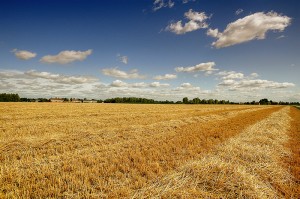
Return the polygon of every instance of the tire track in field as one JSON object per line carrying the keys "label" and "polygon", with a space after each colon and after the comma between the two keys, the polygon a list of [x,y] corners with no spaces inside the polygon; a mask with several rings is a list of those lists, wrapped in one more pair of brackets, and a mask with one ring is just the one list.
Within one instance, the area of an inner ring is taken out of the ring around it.
{"label": "tire track in field", "polygon": [[292,118],[291,125],[289,133],[290,138],[287,144],[287,147],[291,150],[292,154],[292,156],[290,157],[285,159],[286,168],[290,170],[292,175],[294,176],[295,182],[296,183],[294,187],[289,187],[289,189],[283,190],[286,194],[288,196],[290,196],[290,198],[300,198],[300,112],[300,108],[292,107],[290,109],[290,117]]}
{"label": "tire track in field", "polygon": [[240,134],[230,139],[217,147],[208,154],[194,161],[190,161],[164,177],[136,192],[132,198],[279,198],[290,197],[290,195],[281,190],[285,188],[289,189],[296,186],[290,173],[281,163],[282,159],[291,155],[289,150],[284,146],[289,138],[288,133],[291,119],[289,116],[289,107],[286,107],[281,110],[276,112],[248,127]]}

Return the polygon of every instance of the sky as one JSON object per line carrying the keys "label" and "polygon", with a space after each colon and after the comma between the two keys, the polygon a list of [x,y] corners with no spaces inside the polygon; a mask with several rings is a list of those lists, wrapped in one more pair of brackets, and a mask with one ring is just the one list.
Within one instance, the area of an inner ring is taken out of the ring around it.
{"label": "sky", "polygon": [[105,99],[115,97],[140,97],[158,100],[180,100],[184,97],[191,98],[229,100],[234,102],[259,100],[265,98],[275,101],[300,101],[300,11],[300,1],[296,0],[229,0],[223,1],[203,0],[40,0],[0,0],[0,93],[18,93],[21,97],[36,98],[41,97],[45,98],[58,97],[98,99]]}

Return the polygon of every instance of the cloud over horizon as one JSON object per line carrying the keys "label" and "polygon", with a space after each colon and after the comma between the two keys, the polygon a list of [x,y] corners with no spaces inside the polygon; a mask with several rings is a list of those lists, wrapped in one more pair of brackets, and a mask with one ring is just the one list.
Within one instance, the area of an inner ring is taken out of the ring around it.
{"label": "cloud over horizon", "polygon": [[32,77],[41,78],[51,80],[57,83],[66,84],[80,84],[97,82],[98,80],[97,78],[90,76],[82,76],[80,75],[76,76],[72,76],[57,74],[46,72],[39,72],[35,70],[32,70],[24,72],[25,75]]}
{"label": "cloud over horizon", "polygon": [[177,77],[177,75],[175,74],[167,74],[163,75],[158,75],[153,78],[153,79],[158,80],[165,80],[176,79]]}
{"label": "cloud over horizon", "polygon": [[278,82],[266,80],[258,79],[248,80],[244,80],[238,81],[231,79],[227,79],[217,84],[220,86],[228,87],[230,89],[228,90],[234,91],[247,88],[251,90],[262,89],[282,89],[292,87],[296,86],[295,85],[295,84],[287,82],[280,83]]}
{"label": "cloud over horizon", "polygon": [[219,69],[214,68],[215,64],[216,66],[215,62],[208,62],[206,63],[201,63],[194,66],[182,67],[176,67],[175,70],[177,72],[187,72],[191,73],[201,71],[207,72],[211,72]]}
{"label": "cloud over horizon", "polygon": [[143,79],[147,77],[145,75],[141,75],[137,72],[139,71],[135,69],[128,72],[122,71],[117,68],[104,68],[106,69],[102,69],[102,73],[107,76],[108,76],[124,79]]}

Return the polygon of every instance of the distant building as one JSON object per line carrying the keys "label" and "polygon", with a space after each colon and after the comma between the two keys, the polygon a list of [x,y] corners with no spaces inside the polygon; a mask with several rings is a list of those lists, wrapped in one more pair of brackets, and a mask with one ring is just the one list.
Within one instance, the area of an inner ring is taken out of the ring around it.
{"label": "distant building", "polygon": [[97,103],[97,100],[92,100],[94,99],[90,100],[83,100],[83,103]]}
{"label": "distant building", "polygon": [[50,98],[50,102],[64,102],[64,99],[60,98]]}
{"label": "distant building", "polygon": [[71,98],[70,101],[72,103],[82,103],[82,100],[74,98]]}

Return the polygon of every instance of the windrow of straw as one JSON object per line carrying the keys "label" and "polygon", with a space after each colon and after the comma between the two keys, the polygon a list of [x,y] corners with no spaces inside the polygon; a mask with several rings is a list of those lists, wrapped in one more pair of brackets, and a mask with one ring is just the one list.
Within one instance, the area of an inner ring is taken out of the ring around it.
{"label": "windrow of straw", "polygon": [[292,152],[285,146],[289,139],[288,133],[291,119],[289,115],[289,107],[286,107],[248,128],[242,133],[230,139],[217,147],[211,152],[198,160],[194,160],[187,163],[175,171],[152,183],[132,195],[132,198],[275,198],[294,197],[294,193],[286,191],[296,186],[295,179],[281,163],[283,158],[290,157]]}
{"label": "windrow of straw", "polygon": [[287,144],[287,147],[291,149],[292,153],[292,157],[288,158],[285,159],[285,164],[286,168],[291,170],[291,172],[294,177],[296,182],[296,186],[289,189],[289,191],[293,193],[293,197],[296,198],[300,198],[300,106],[299,108],[291,107],[290,116],[293,118],[291,122],[291,126],[289,132],[290,139],[289,140]]}

